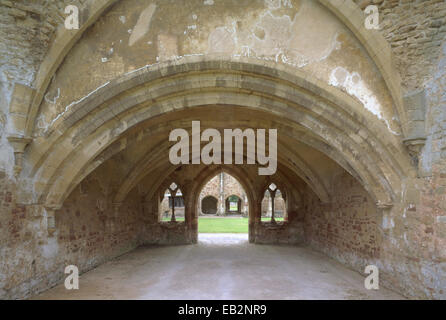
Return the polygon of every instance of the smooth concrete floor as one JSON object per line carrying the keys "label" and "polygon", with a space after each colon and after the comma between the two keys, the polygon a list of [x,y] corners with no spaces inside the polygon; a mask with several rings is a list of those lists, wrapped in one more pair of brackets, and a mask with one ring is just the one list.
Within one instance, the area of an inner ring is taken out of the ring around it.
{"label": "smooth concrete floor", "polygon": [[164,300],[177,299],[298,299],[403,299],[403,297],[382,287],[378,290],[368,290],[364,288],[364,277],[322,254],[305,247],[261,245],[248,244],[247,234],[199,234],[199,244],[183,246],[158,246],[142,247],[106,263],[80,276],[79,281],[79,290],[66,290],[63,284],[55,287],[32,299],[160,299]]}

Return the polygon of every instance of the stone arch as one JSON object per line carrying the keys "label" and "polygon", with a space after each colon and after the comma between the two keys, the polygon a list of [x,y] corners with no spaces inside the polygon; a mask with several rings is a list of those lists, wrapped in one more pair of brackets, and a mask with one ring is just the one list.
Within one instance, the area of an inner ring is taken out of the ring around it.
{"label": "stone arch", "polygon": [[[161,163],[162,159],[162,155],[168,153],[169,144],[166,140],[165,144],[158,145],[154,148],[156,151],[150,151],[136,163],[122,183],[120,188],[115,196],[114,203],[121,203],[127,195],[135,186],[138,182],[151,172],[157,171],[158,166],[153,164]],[[293,163],[288,165],[296,174],[298,176],[308,184],[323,202],[329,202],[329,196],[328,191],[323,182],[314,170],[300,158],[298,154],[289,149],[286,145],[282,148],[284,157],[293,158]],[[78,180],[80,180],[84,177],[100,164],[98,162],[88,170],[87,169]],[[179,166],[172,166],[170,169],[166,169],[167,174],[175,170]],[[108,154],[108,158],[120,151],[122,149],[116,148],[113,153]],[[241,127],[236,120],[232,124],[239,128]],[[150,131],[150,135],[152,136],[158,132],[157,130]],[[177,122],[172,122],[171,124],[176,127]],[[168,136],[168,131],[164,133]],[[293,133],[292,129],[289,133]]]}
{"label": "stone arch", "polygon": [[[48,132],[44,144],[29,147],[29,156],[32,168],[32,175],[40,177],[46,187],[39,191],[41,201],[50,207],[59,207],[82,167],[107,146],[118,139],[122,133],[141,122],[167,112],[203,105],[222,104],[237,105],[267,111],[286,118],[291,118],[303,131],[310,131],[312,135],[305,134],[305,139],[314,139],[322,141],[341,154],[358,175],[366,188],[379,203],[389,204],[397,194],[393,188],[401,185],[401,177],[415,174],[405,151],[397,139],[386,132],[384,125],[366,111],[355,101],[345,94],[316,80],[310,80],[304,73],[290,74],[281,66],[255,61],[248,58],[239,58],[229,61],[209,60],[205,57],[188,57],[181,61],[175,61],[140,69],[116,79],[75,104],[56,120]],[[82,158],[75,161],[77,169],[69,168],[73,176],[60,178],[68,159],[60,159],[65,155],[70,156],[70,165],[73,159],[72,151]],[[204,74],[208,77],[229,77],[217,86],[215,82],[206,83],[196,78]],[[150,92],[146,90],[146,83],[155,86]],[[174,96],[166,95],[166,90],[170,90]],[[362,153],[368,153],[367,157],[360,159]],[[66,184],[63,188],[56,180]],[[84,153],[78,151],[85,147]]]}
{"label": "stone arch", "polygon": [[[241,168],[234,166],[229,166],[221,165],[215,166],[215,165],[206,168],[199,173],[196,180],[193,185],[191,189],[191,193],[194,197],[192,205],[195,211],[198,206],[200,192],[207,183],[219,173],[224,172],[230,175],[236,179],[241,185],[245,192],[248,199],[249,214],[250,220],[254,214],[251,214],[253,208],[253,204],[256,200],[255,194],[253,191],[255,187],[250,181],[246,172]],[[197,217],[197,213],[195,216]]]}
{"label": "stone arch", "polygon": [[407,111],[404,106],[403,99],[403,89],[401,85],[402,81],[394,64],[394,58],[389,44],[379,31],[366,29],[364,23],[364,14],[358,6],[352,0],[317,0],[328,9],[336,16],[350,29],[365,48],[372,59],[380,71],[394,101],[397,115],[400,117],[402,131],[405,137],[408,133],[408,120]]}
{"label": "stone arch", "polygon": [[230,212],[234,211],[231,208],[230,203],[233,198],[235,198],[237,201],[237,210],[234,210],[238,213],[241,213],[242,211],[242,197],[236,194],[231,194],[225,198],[225,208],[226,212]]}
{"label": "stone arch", "polygon": [[253,241],[255,232],[254,227],[257,215],[255,204],[257,200],[255,189],[255,184],[249,177],[249,175],[243,167],[234,165],[211,165],[205,167],[198,173],[191,186],[190,193],[192,196],[189,200],[189,209],[193,215],[190,217],[191,223],[191,228],[198,230],[198,214],[199,200],[201,191],[208,182],[218,174],[223,172],[230,175],[237,180],[245,191],[248,202],[249,239]]}
{"label": "stone arch", "polygon": [[201,201],[201,212],[205,214],[216,214],[218,209],[217,204],[218,206],[218,199],[211,195],[207,195],[209,196],[205,196]]}
{"label": "stone arch", "polygon": [[[407,132],[407,118],[406,111],[403,105],[401,82],[399,79],[398,73],[393,63],[393,55],[389,45],[382,35],[378,31],[372,30],[366,30],[363,23],[363,14],[359,7],[351,0],[318,0],[318,2],[326,8],[345,24],[353,33],[365,48],[372,59],[378,67],[389,90],[394,101],[398,114],[401,119],[402,128],[403,132]],[[54,74],[66,56],[87,29],[97,21],[101,15],[113,6],[119,0],[87,0],[81,10],[85,11],[83,22],[79,30],[66,30],[63,25],[58,28],[53,42],[38,71],[34,84],[35,91],[33,95],[29,113],[26,124],[26,136],[30,136],[33,130],[35,121],[37,115],[45,93]]]}

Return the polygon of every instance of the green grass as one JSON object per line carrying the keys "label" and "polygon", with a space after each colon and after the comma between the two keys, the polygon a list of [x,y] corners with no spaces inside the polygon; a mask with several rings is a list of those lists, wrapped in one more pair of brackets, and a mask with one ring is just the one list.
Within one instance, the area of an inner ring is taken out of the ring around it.
{"label": "green grass", "polygon": [[201,233],[248,233],[248,218],[199,218],[198,225],[198,232]]}
{"label": "green grass", "polygon": [[[199,218],[198,227],[198,232],[201,233],[248,233],[248,218],[240,218]],[[270,221],[270,218],[262,218],[262,221]],[[177,218],[177,221],[184,221],[184,218]],[[283,221],[283,218],[276,218],[276,221]],[[171,219],[163,219],[163,221],[168,221]]]}

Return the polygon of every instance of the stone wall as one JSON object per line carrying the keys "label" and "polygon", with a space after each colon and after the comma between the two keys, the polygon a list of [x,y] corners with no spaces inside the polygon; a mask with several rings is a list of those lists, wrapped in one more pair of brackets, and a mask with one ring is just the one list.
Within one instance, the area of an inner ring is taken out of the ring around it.
{"label": "stone wall", "polygon": [[432,73],[432,80],[426,86],[427,107],[426,114],[426,127],[427,141],[422,153],[420,164],[420,172],[422,176],[431,176],[435,165],[437,173],[446,158],[446,39],[441,46],[441,54]]}
{"label": "stone wall", "polygon": [[11,130],[8,124],[8,108],[11,98],[14,82],[32,86],[34,82],[38,69],[54,39],[55,30],[64,23],[65,16],[64,9],[67,4],[82,5],[87,0],[60,0],[56,1],[40,0],[35,1],[25,0],[0,0],[0,7],[0,131],[0,169],[4,169],[8,174],[12,174],[13,158],[12,149],[6,139],[6,133]]}
{"label": "stone wall", "polygon": [[410,292],[412,292],[421,287],[425,296],[440,299],[446,299],[446,41],[443,41],[439,58],[436,62],[432,72],[432,79],[426,85],[427,104],[426,127],[427,141],[422,151],[419,172],[421,176],[417,185],[419,193],[413,192],[412,200],[414,204],[405,208],[405,224],[407,229],[404,237],[406,245],[405,249],[411,253],[411,260],[415,265],[411,271],[416,275],[411,277]]}
{"label": "stone wall", "polygon": [[390,44],[395,57],[397,67],[405,87],[410,90],[417,88],[422,88],[432,77],[441,48],[441,43],[446,37],[446,2],[442,0],[425,0],[421,1],[409,0],[354,0],[362,9],[371,4],[378,5],[380,16],[380,31]]}
{"label": "stone wall", "polygon": [[[223,190],[221,190],[220,179],[220,174],[214,177],[205,185],[200,193],[199,200],[199,207],[201,211],[201,202],[206,196],[211,196],[217,199],[217,212],[220,214],[224,213],[225,207],[225,202],[228,197],[232,195],[237,195],[241,200],[241,212],[248,214],[248,208],[248,204],[249,203],[245,202],[246,194],[239,182],[235,178],[228,174],[222,172],[223,176]],[[221,195],[223,195],[223,203],[221,200]]]}
{"label": "stone wall", "polygon": [[101,172],[95,172],[85,179],[80,186],[76,188],[65,202],[64,206],[56,212],[56,232],[50,236],[47,231],[46,218],[46,210],[41,206],[23,206],[16,203],[16,190],[15,182],[10,179],[0,170],[0,298],[5,299],[25,298],[54,286],[63,280],[65,267],[69,265],[76,265],[81,273],[85,272],[112,258],[120,255],[133,249],[141,243],[141,233],[143,229],[141,211],[139,198],[130,195],[128,203],[124,204],[117,210],[113,207],[107,194],[105,179]]}
{"label": "stone wall", "polygon": [[276,244],[299,245],[303,245],[305,241],[304,234],[304,225],[302,221],[298,220],[295,220],[291,222],[278,222],[274,223],[268,222],[263,222],[256,224],[255,229],[255,244]]}
{"label": "stone wall", "polygon": [[331,205],[322,205],[310,190],[305,195],[305,221],[304,225],[305,241],[312,247],[323,252],[355,270],[363,274],[366,266],[372,264],[378,266],[380,273],[380,283],[410,298],[445,299],[446,278],[442,275],[446,274],[445,223],[441,223],[439,215],[444,215],[444,189],[446,185],[446,173],[436,171],[432,178],[417,181],[422,186],[420,191],[407,191],[406,197],[413,203],[404,208],[398,206],[387,213],[386,209],[378,209],[368,194],[355,179],[346,173],[340,176],[334,181],[335,187]]}
{"label": "stone wall", "polygon": [[190,235],[191,234],[185,222],[172,222],[168,222],[156,223],[149,223],[144,225],[144,231],[142,234],[142,240],[141,244],[148,245],[182,245],[187,244],[196,243],[196,239],[192,239]]}
{"label": "stone wall", "polygon": [[381,241],[378,228],[379,226],[378,211],[372,199],[357,181],[347,173],[342,173],[334,182],[336,192],[332,196],[332,204],[322,204],[309,189],[304,195],[304,207],[305,217],[304,221],[305,241],[310,245],[362,273],[365,267],[371,260],[379,258]]}

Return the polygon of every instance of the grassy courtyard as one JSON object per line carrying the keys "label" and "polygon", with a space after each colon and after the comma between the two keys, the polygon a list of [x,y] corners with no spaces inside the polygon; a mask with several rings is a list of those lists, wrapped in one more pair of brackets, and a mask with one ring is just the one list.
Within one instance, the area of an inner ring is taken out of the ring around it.
{"label": "grassy courtyard", "polygon": [[[198,232],[201,233],[248,233],[248,218],[238,217],[203,217],[199,218],[198,227]],[[270,218],[262,218],[262,221],[270,221]],[[184,221],[184,218],[177,218],[177,221]],[[283,218],[276,218],[276,221],[283,221]],[[170,219],[162,219],[168,221]]]}

